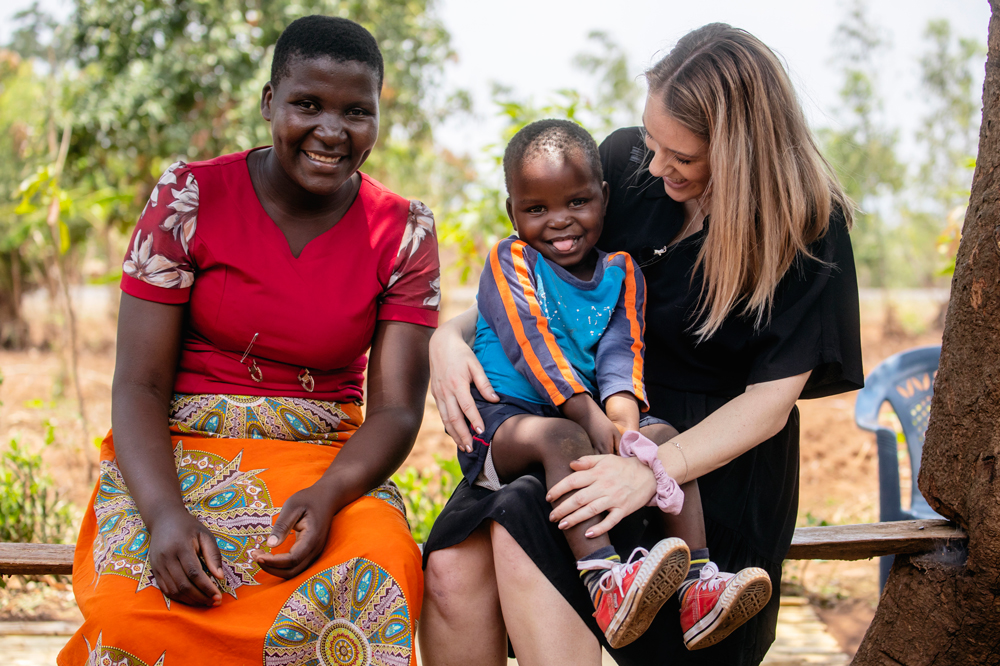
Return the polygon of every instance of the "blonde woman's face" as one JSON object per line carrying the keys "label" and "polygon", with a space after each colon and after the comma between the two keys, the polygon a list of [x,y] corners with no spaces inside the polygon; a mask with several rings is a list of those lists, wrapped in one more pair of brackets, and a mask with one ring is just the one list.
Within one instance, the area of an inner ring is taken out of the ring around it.
{"label": "blonde woman's face", "polygon": [[648,168],[651,174],[662,179],[668,196],[680,203],[700,199],[710,184],[711,173],[709,162],[709,147],[707,141],[697,136],[668,114],[662,103],[657,99],[648,96],[643,115],[645,131],[645,144],[654,154]]}

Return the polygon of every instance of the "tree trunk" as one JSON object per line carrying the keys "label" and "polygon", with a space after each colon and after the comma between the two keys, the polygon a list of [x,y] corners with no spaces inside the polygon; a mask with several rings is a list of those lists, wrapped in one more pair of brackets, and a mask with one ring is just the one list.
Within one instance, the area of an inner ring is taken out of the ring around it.
{"label": "tree trunk", "polygon": [[969,534],[968,551],[943,551],[921,556],[897,557],[874,619],[855,658],[854,665],[897,664],[950,666],[1000,664],[1000,455],[1000,169],[1000,0],[990,0],[992,10],[984,91],[984,107],[976,172],[957,261],[919,481],[919,488],[935,510],[960,524]]}

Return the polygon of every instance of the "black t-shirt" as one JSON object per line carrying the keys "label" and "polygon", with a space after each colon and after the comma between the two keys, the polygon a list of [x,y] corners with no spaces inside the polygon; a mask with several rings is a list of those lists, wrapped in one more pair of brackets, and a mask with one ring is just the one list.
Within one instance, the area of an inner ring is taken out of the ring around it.
{"label": "black t-shirt", "polygon": [[758,330],[751,319],[732,313],[711,338],[699,344],[693,331],[702,278],[700,270],[691,280],[694,265],[709,224],[716,223],[706,218],[704,229],[671,246],[683,223],[683,207],[668,197],[661,179],[651,176],[644,166],[645,147],[639,127],[616,130],[601,145],[600,152],[606,180],[610,188],[610,199],[599,247],[607,251],[627,251],[640,262],[647,287],[645,378],[654,415],[658,415],[657,393],[689,392],[727,398],[743,393],[747,385],[813,372],[800,397],[815,398],[860,388],[863,384],[859,329],[858,291],[852,250],[844,218],[839,210],[832,216],[828,232],[809,247],[815,259],[798,258],[778,285],[769,319]]}

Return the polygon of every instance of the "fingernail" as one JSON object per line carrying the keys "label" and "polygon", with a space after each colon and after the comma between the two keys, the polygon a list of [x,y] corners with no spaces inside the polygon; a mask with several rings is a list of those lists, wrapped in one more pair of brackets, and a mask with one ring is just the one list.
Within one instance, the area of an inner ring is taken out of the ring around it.
{"label": "fingernail", "polygon": [[482,435],[483,431],[483,428],[479,427],[476,427],[475,429],[477,434]]}
{"label": "fingernail", "polygon": [[272,535],[267,540],[267,545],[271,547],[277,546],[278,542],[278,541],[277,537]]}
{"label": "fingernail", "polygon": [[567,521],[563,521],[558,524],[559,529],[565,529],[569,526],[568,525]]}
{"label": "fingernail", "polygon": [[546,502],[551,502],[552,500],[551,496],[547,494],[545,498]]}
{"label": "fingernail", "polygon": [[591,531],[589,531],[585,533],[585,535],[586,537],[591,538],[593,537],[593,532]]}

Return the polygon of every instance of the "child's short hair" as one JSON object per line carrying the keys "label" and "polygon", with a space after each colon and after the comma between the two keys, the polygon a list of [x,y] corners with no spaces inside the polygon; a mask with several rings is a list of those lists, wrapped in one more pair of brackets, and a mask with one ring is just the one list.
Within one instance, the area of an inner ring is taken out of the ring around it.
{"label": "child's short hair", "polygon": [[306,59],[328,57],[339,62],[357,61],[368,66],[376,74],[380,93],[384,76],[384,61],[377,43],[371,33],[356,22],[343,18],[318,15],[312,15],[297,19],[287,26],[278,39],[274,51],[270,79],[272,86],[277,86],[281,78],[287,75],[292,60],[297,57]]}
{"label": "child's short hair", "polygon": [[503,159],[505,183],[509,192],[510,173],[521,167],[525,160],[541,152],[548,151],[564,154],[572,150],[580,150],[589,163],[595,176],[599,181],[603,181],[603,170],[596,141],[582,126],[569,120],[545,119],[530,123],[517,132],[506,147]]}

